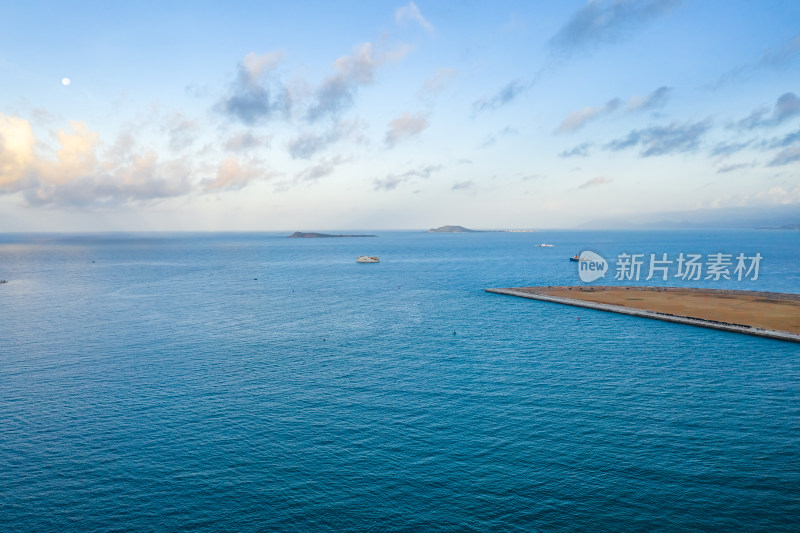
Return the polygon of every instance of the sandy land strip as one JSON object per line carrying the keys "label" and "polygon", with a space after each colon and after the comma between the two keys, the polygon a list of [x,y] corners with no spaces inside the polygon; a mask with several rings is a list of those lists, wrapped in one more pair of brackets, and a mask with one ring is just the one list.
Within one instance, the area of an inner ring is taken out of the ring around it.
{"label": "sandy land strip", "polygon": [[544,287],[520,287],[508,289],[487,289],[487,291],[597,309],[706,327],[800,342],[800,295],[777,293],[705,289],[601,286],[548,286]]}

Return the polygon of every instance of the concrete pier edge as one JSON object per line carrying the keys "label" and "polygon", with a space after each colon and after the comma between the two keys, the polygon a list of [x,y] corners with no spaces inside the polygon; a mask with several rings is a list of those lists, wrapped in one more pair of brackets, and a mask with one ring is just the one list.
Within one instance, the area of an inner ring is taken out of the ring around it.
{"label": "concrete pier edge", "polygon": [[534,293],[517,290],[513,288],[486,288],[486,292],[519,297],[592,309],[683,324],[757,336],[792,342],[800,342],[800,335],[789,332],[778,331],[708,320],[625,307],[611,304],[606,304]]}

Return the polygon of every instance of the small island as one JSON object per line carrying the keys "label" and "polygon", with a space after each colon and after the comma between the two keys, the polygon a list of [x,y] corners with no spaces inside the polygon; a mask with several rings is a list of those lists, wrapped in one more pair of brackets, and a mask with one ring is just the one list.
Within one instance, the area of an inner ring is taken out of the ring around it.
{"label": "small island", "polygon": [[433,228],[426,231],[429,233],[469,233],[480,232],[477,230],[473,230],[466,228],[462,226],[454,225],[446,225],[437,228]]}
{"label": "small island", "polygon": [[377,235],[357,234],[328,234],[312,232],[295,232],[287,237],[289,238],[342,238],[371,237],[377,237]]}

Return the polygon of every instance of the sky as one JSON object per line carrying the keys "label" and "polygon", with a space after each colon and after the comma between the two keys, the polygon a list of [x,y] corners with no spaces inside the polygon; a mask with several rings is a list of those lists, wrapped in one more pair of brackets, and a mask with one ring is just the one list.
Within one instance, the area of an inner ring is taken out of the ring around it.
{"label": "sky", "polygon": [[739,208],[800,213],[800,1],[679,0],[449,1],[276,2],[258,1],[12,1],[0,3],[0,231],[300,231],[335,229],[424,229],[450,223],[477,228],[565,228],[609,218],[622,219],[663,212],[701,212]]}

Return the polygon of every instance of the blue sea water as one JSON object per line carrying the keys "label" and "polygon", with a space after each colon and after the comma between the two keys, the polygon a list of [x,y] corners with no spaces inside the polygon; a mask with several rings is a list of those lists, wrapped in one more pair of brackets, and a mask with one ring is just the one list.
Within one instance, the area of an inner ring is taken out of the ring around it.
{"label": "blue sea water", "polygon": [[[581,283],[569,256],[588,248],[610,259],[621,253],[761,253],[759,280],[642,281],[627,284],[685,285],[800,293],[800,234],[794,231],[739,231],[474,233],[382,232],[370,239],[285,239],[286,234],[182,234],[0,235],[0,314],[0,531],[267,531],[271,530],[542,531],[797,531],[800,527],[800,345],[791,343],[486,293],[483,288]],[[355,264],[360,254],[381,256],[380,264]],[[612,272],[598,283],[617,284]]]}

